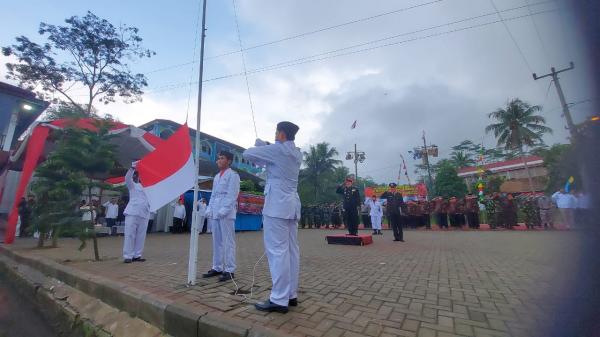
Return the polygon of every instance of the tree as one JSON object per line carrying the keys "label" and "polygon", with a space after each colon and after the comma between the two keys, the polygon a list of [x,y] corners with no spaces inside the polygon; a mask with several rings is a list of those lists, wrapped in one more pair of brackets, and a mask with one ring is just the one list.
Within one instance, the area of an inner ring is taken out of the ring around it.
{"label": "tree", "polygon": [[317,144],[316,146],[311,145],[308,152],[303,152],[304,158],[304,163],[306,168],[301,171],[300,179],[302,183],[306,183],[311,186],[314,194],[314,202],[319,202],[319,194],[325,190],[323,183],[323,179],[333,174],[337,165],[341,164],[341,160],[334,159],[338,154],[337,150],[325,142]]}
{"label": "tree", "polygon": [[[96,119],[94,122],[95,130],[89,130],[72,127],[68,127],[64,130],[58,147],[54,154],[60,161],[66,169],[83,176],[83,191],[88,195],[88,200],[92,201],[92,189],[97,188],[106,189],[107,185],[102,180],[116,165],[115,150],[115,146],[109,142],[113,136],[108,133],[113,123],[112,119],[104,119]],[[93,225],[95,220],[92,213],[92,220],[82,232],[80,238],[82,241],[81,249],[85,248],[87,237],[92,237],[94,248],[94,256],[96,261],[100,259],[96,235]]]}
{"label": "tree", "polygon": [[544,116],[534,114],[541,110],[541,106],[535,105],[533,106],[517,98],[508,102],[506,108],[499,108],[487,116],[497,122],[486,126],[486,133],[492,132],[497,139],[498,146],[502,146],[507,150],[519,151],[528,175],[529,183],[531,191],[533,191],[533,185],[529,168],[523,157],[523,146],[532,146],[543,142],[542,137],[545,133],[552,133],[552,129],[543,125],[546,122]]}
{"label": "tree", "polygon": [[548,179],[546,187],[546,192],[554,192],[563,187],[565,183],[570,176],[573,176],[577,185],[582,186],[582,184],[579,173],[580,169],[577,159],[577,155],[575,145],[567,144],[554,144],[549,148],[540,152],[540,154],[544,161],[544,165],[548,172]]}
{"label": "tree", "polygon": [[[31,90],[36,90],[40,97],[49,99],[58,94],[87,115],[91,115],[94,102],[99,101],[105,104],[115,101],[118,95],[125,103],[140,101],[143,87],[147,86],[146,78],[143,74],[131,72],[124,60],[150,57],[156,53],[141,47],[142,38],[138,34],[138,28],[122,25],[116,27],[106,20],[99,17],[88,11],[84,17],[73,16],[65,20],[66,26],[58,26],[41,22],[38,33],[47,38],[47,42],[39,44],[22,35],[16,38],[17,44],[1,49],[5,56],[14,55],[18,58],[18,63],[7,63],[8,74],[7,78],[16,80],[23,86]],[[80,84],[85,88],[87,100],[84,105],[80,105],[70,89]]]}
{"label": "tree", "polygon": [[460,168],[464,167],[473,166],[476,162],[468,152],[462,151],[456,151],[456,150],[451,153],[451,157],[450,159],[453,164],[456,168]]}
{"label": "tree", "polygon": [[448,198],[454,196],[458,197],[462,197],[466,194],[467,190],[467,186],[462,178],[458,177],[456,169],[452,163],[447,161],[443,161],[438,167],[434,185],[435,189],[435,194],[443,197]]}
{"label": "tree", "polygon": [[64,161],[63,162],[59,152],[55,152],[43,163],[36,169],[36,179],[32,185],[32,189],[37,199],[33,206],[33,216],[34,230],[40,233],[37,246],[41,248],[50,232],[52,232],[52,246],[56,247],[58,238],[61,232],[65,227],[81,225],[81,215],[76,211],[80,197],[83,191],[84,181],[84,177],[81,173],[70,170]]}

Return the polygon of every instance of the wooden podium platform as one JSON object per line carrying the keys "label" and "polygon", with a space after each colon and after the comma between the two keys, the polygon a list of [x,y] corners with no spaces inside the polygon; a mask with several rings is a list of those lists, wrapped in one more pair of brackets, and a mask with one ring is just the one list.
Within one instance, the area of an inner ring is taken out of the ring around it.
{"label": "wooden podium platform", "polygon": [[369,234],[360,234],[355,236],[347,234],[338,234],[336,235],[327,235],[326,240],[328,244],[354,245],[362,246],[372,244],[373,242],[372,236]]}

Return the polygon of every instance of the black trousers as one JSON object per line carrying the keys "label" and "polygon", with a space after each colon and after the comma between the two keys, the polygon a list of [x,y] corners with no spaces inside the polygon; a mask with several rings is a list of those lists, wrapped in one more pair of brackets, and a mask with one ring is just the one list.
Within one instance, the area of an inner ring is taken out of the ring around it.
{"label": "black trousers", "polygon": [[468,224],[470,228],[480,228],[479,217],[478,213],[474,212],[470,212],[466,214],[467,216]]}
{"label": "black trousers", "polygon": [[116,225],[116,219],[114,218],[105,218],[107,228],[108,227],[112,227]]}
{"label": "black trousers", "polygon": [[359,219],[357,210],[347,210],[346,208],[345,213],[345,223],[347,227],[348,231],[350,235],[357,235],[358,233],[358,225]]}
{"label": "black trousers", "polygon": [[437,215],[438,225],[442,228],[448,228],[448,217],[447,213],[437,213]]}
{"label": "black trousers", "polygon": [[402,218],[400,214],[390,214],[389,216],[391,224],[391,227],[393,231],[394,239],[397,240],[403,240]]}
{"label": "black trousers", "polygon": [[422,215],[422,220],[425,227],[425,228],[430,229],[431,227],[431,221],[430,216],[429,214],[426,214]]}
{"label": "black trousers", "polygon": [[173,217],[173,225],[171,228],[171,232],[174,233],[183,233],[184,228],[183,227],[183,219]]}

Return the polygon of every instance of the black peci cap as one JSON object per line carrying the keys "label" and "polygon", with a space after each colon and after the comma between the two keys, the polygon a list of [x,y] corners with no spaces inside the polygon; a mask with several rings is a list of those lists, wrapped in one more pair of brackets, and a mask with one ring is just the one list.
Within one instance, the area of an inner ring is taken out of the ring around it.
{"label": "black peci cap", "polygon": [[285,134],[287,139],[292,141],[295,140],[295,136],[299,129],[299,127],[295,124],[287,121],[283,121],[277,124],[277,130],[279,131],[283,131]]}
{"label": "black peci cap", "polygon": [[398,186],[397,185],[396,183],[390,183],[389,186],[390,187],[394,188]]}

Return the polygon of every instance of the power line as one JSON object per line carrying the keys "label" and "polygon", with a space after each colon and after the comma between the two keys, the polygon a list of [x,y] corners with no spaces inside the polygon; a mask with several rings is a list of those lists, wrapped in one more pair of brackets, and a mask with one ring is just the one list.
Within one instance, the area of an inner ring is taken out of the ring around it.
{"label": "power line", "polygon": [[[197,46],[198,27],[200,22],[201,11],[202,9],[202,1],[199,1],[198,8],[198,14],[196,18],[194,37],[194,46],[193,51],[192,58],[195,58]],[[194,65],[192,64],[189,81],[188,97],[186,113],[186,124],[188,120],[188,115],[190,107],[192,87],[193,76],[194,72]]]}
{"label": "power line", "polygon": [[532,74],[533,73],[534,73],[533,69],[529,63],[522,50],[516,40],[505,21],[502,16],[500,12],[497,8],[494,2],[494,0],[489,0],[497,14],[511,39],[517,49],[523,60],[526,65]]}
{"label": "power line", "polygon": [[240,48],[240,54],[242,62],[244,74],[245,81],[251,112],[252,120],[254,128],[256,139],[258,136],[257,129],[255,119],[255,114],[251,94],[250,85],[249,87],[248,77],[242,42],[237,13],[236,3],[235,0],[232,0],[235,21],[238,40]]}
{"label": "power line", "polygon": [[[550,65],[549,58],[549,54],[545,44],[542,38],[537,24],[534,17],[532,15],[531,20],[532,22],[538,39],[541,45],[546,60]],[[531,15],[532,11],[529,4],[529,0],[524,0],[527,6],[528,11]]]}
{"label": "power line", "polygon": [[[306,57],[290,60],[272,65],[254,69],[247,71],[248,75],[269,71],[281,69],[298,65],[320,61],[360,53],[377,49],[426,39],[450,34],[491,25],[503,22],[516,20],[532,16],[529,14],[522,15],[505,19],[496,20],[488,22],[465,27],[413,38],[389,43],[342,53],[337,53],[344,50],[353,49],[362,46],[372,44],[397,37],[451,25],[491,15],[485,14],[474,17],[411,32],[397,35],[393,37],[389,37],[338,49]],[[204,82],[208,82],[236,77],[244,75],[243,71],[242,73],[234,73],[215,77],[204,80]],[[174,89],[181,87],[181,82],[156,88],[148,93]],[[557,11],[556,9],[534,12],[533,15],[539,15]],[[319,56],[333,54],[335,55],[319,57]],[[521,6],[520,9],[526,6]]]}
{"label": "power line", "polygon": [[385,16],[402,12],[442,2],[444,0],[436,0],[395,10],[374,15],[349,21],[343,23],[330,26],[306,32],[259,44],[251,46],[241,50],[232,51],[208,57],[207,59],[217,58],[241,52],[263,47],[311,35],[351,25],[371,20]]}
{"label": "power line", "polygon": [[[335,29],[363,22],[390,15],[395,14],[430,5],[444,1],[445,0],[435,0],[386,12],[381,13],[370,16],[357,19],[338,24],[317,29],[285,37],[275,40],[269,41],[243,48],[239,50],[235,50],[212,56],[206,57],[205,60],[213,59],[251,50],[268,46],[283,42],[300,38]],[[193,60],[191,61],[177,64],[156,69],[145,72],[148,74],[168,70],[185,66],[200,61],[198,60]]]}

